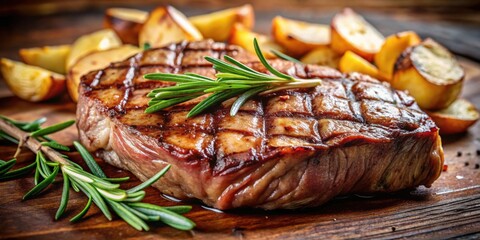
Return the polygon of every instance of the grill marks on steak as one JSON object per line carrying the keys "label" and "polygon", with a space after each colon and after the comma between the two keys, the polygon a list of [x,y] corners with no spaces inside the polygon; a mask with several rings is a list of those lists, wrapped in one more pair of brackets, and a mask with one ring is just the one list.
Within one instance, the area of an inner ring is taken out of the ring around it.
{"label": "grill marks on steak", "polygon": [[[100,71],[90,73],[82,78],[78,115],[81,141],[91,150],[101,150],[107,161],[131,171],[142,179],[151,176],[167,162],[176,166],[156,187],[164,192],[179,197],[194,197],[221,209],[243,206],[253,206],[267,208],[287,208],[318,205],[339,194],[359,192],[395,191],[420,185],[430,185],[439,175],[443,159],[438,131],[433,122],[417,106],[412,98],[404,93],[391,89],[388,85],[360,74],[352,74],[347,77],[332,69],[277,60],[271,62],[273,66],[281,71],[300,78],[323,78],[322,85],[310,89],[292,90],[256,98],[247,102],[235,117],[229,116],[229,108],[233,100],[226,101],[219,108],[187,120],[186,113],[201,100],[196,99],[154,114],[144,114],[148,101],[146,94],[153,88],[168,86],[172,83],[142,79],[144,74],[155,72],[183,73],[192,72],[211,77],[216,73],[203,56],[222,58],[227,54],[265,73],[265,68],[248,54],[236,47],[209,41],[174,44],[164,48],[148,50]],[[101,127],[111,129],[101,138],[97,133]],[[155,163],[155,158],[163,161]]]}

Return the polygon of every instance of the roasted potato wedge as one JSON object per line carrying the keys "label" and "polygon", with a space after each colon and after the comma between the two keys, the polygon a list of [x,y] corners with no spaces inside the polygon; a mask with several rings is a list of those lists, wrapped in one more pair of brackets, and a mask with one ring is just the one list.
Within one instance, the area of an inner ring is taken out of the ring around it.
{"label": "roasted potato wedge", "polygon": [[394,65],[400,55],[405,49],[409,47],[420,43],[421,39],[415,32],[409,31],[394,34],[387,37],[380,50],[374,57],[374,62],[381,72],[390,79],[392,78]]}
{"label": "roasted potato wedge", "polygon": [[57,96],[63,92],[65,88],[65,78],[63,75],[35,66],[29,65],[19,62],[3,58],[1,58],[0,69],[4,79],[11,91],[17,96],[22,99],[33,102],[37,102],[47,100]]}
{"label": "roasted potato wedge", "polygon": [[293,20],[277,16],[272,21],[272,32],[274,40],[284,47],[288,54],[295,57],[299,57],[316,48],[324,47],[330,44],[330,29],[328,25],[314,24],[301,21]]}
{"label": "roasted potato wedge", "polygon": [[141,47],[148,43],[152,47],[160,47],[172,43],[183,41],[183,40],[192,41],[202,40],[203,38],[202,34],[188,20],[185,15],[173,7],[171,5],[154,9],[149,15],[142,27],[139,34],[139,43]]}
{"label": "roasted potato wedge", "polygon": [[61,45],[57,46],[47,46],[35,48],[24,48],[19,50],[19,54],[23,62],[29,65],[37,66],[57,73],[65,74],[66,70],[65,69],[66,60],[69,53],[70,53],[71,47],[70,45]]}
{"label": "roasted potato wedge", "polygon": [[80,58],[92,52],[104,50],[120,46],[122,45],[120,38],[116,35],[114,31],[110,29],[105,29],[90,34],[84,35],[80,37],[75,41],[67,58],[66,63],[66,71],[68,72],[72,65]]}
{"label": "roasted potato wedge", "polygon": [[270,59],[278,57],[272,53],[271,50],[276,50],[283,53],[285,51],[281,46],[276,43],[270,38],[268,36],[252,32],[252,31],[246,28],[240,24],[235,24],[232,30],[228,43],[232,44],[237,45],[245,49],[249,52],[255,54],[255,51],[253,43],[254,38],[256,38],[260,47],[262,50],[264,56]]}
{"label": "roasted potato wedge", "polygon": [[107,50],[94,52],[87,55],[81,58],[73,65],[68,74],[67,79],[67,86],[68,92],[73,101],[77,102],[78,98],[78,87],[82,76],[88,72],[100,69],[107,67],[110,63],[123,60],[128,57],[137,53],[141,51],[139,48],[131,45],[123,45],[123,46]]}
{"label": "roasted potato wedge", "polygon": [[233,27],[235,23],[241,24],[248,29],[252,29],[254,25],[254,19],[255,17],[253,8],[250,4],[246,4],[239,7],[227,9],[203,15],[195,16],[189,18],[189,20],[200,32],[204,38],[210,38],[216,41],[224,41],[228,40],[230,34]]}
{"label": "roasted potato wedge", "polygon": [[360,56],[350,51],[347,51],[342,57],[339,62],[339,70],[344,73],[349,73],[356,72],[369,75],[374,78],[378,79],[379,80],[385,81],[387,79],[382,74],[376,67],[366,60]]}
{"label": "roasted potato wedge", "polygon": [[480,115],[478,111],[474,105],[470,102],[464,99],[457,99],[449,106],[447,108],[436,111],[427,111],[427,113],[432,119],[440,129],[440,134],[452,134],[461,133],[467,131],[469,127],[476,123],[479,119]]}
{"label": "roasted potato wedge", "polygon": [[414,97],[421,108],[431,110],[435,110],[448,107],[458,96],[462,87],[464,76],[464,71],[452,54],[445,48],[431,39],[427,39],[419,44],[408,48],[404,51],[398,59],[394,67],[394,74],[391,83],[394,88],[402,90],[408,90],[410,94]]}
{"label": "roasted potato wedge", "polygon": [[319,47],[306,54],[305,56],[301,58],[301,62],[308,64],[313,64],[327,66],[334,68],[338,68],[338,65],[341,55],[331,49],[332,48],[326,47]]}
{"label": "roasted potato wedge", "polygon": [[113,30],[114,30],[123,43],[128,44],[138,45],[138,38],[140,30],[143,24],[146,20],[148,16],[148,12],[136,9],[124,8],[109,8],[105,11],[104,26]]}
{"label": "roasted potato wedge", "polygon": [[361,16],[357,14],[349,8],[347,8],[334,16],[331,23],[331,48],[341,54],[349,50],[364,58],[369,61],[373,61],[374,56],[380,49],[384,41],[384,36],[380,33]]}

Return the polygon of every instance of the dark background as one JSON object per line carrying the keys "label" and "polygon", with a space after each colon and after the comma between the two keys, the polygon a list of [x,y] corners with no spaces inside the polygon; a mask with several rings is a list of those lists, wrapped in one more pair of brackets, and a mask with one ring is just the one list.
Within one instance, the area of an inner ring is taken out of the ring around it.
{"label": "dark background", "polygon": [[[328,24],[334,13],[345,7],[350,7],[366,16],[382,33],[389,34],[404,30],[415,30],[423,37],[433,37],[458,54],[475,60],[480,61],[480,0],[405,0],[401,1],[377,0],[359,1],[337,0],[277,0],[243,1],[197,0],[158,1],[150,0],[46,0],[1,0],[0,11],[0,34],[2,43],[0,49],[2,57],[16,58],[16,48],[25,47],[30,47],[33,42],[39,45],[46,44],[59,44],[70,43],[77,37],[85,33],[101,28],[102,24],[103,11],[109,7],[128,7],[149,10],[159,5],[172,4],[188,16],[240,5],[246,3],[252,3],[256,12],[256,30],[267,34],[270,30],[270,21],[276,14],[303,20]],[[62,38],[57,38],[58,31],[62,31]]]}

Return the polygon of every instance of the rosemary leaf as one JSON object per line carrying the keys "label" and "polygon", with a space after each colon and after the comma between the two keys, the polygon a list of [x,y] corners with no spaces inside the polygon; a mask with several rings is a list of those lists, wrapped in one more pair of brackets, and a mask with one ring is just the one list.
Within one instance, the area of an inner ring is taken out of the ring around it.
{"label": "rosemary leaf", "polygon": [[47,142],[44,142],[40,143],[44,146],[47,146],[54,149],[62,151],[70,151],[70,148],[55,141],[51,141]]}
{"label": "rosemary leaf", "polygon": [[[92,202],[92,196],[91,197],[90,195],[87,203],[81,212],[72,218],[71,217],[70,222],[76,222],[83,218],[88,211],[91,206]],[[73,187],[73,184],[72,185]]]}
{"label": "rosemary leaf", "polygon": [[120,217],[133,227],[139,231],[143,229],[148,231],[149,229],[145,222],[132,213],[130,212],[124,207],[120,204],[116,202],[112,201],[108,201],[109,204],[115,212]]}
{"label": "rosemary leaf", "polygon": [[56,166],[54,169],[53,173],[52,173],[46,178],[41,182],[33,188],[23,196],[23,200],[26,200],[36,196],[37,195],[43,190],[47,187],[54,181],[56,176],[58,173],[60,167]]}
{"label": "rosemary leaf", "polygon": [[200,94],[196,94],[198,95],[187,96],[174,99],[164,100],[157,103],[153,105],[148,107],[145,111],[147,113],[152,113],[171,106],[184,102],[188,101],[197,97],[201,95]]}
{"label": "rosemary leaf", "polygon": [[83,170],[83,168],[78,164],[68,159],[68,156],[64,156],[64,157],[68,163],[77,168],[81,170]]}
{"label": "rosemary leaf", "polygon": [[168,225],[177,229],[184,230],[190,230],[195,227],[195,223],[187,218],[174,212],[158,206],[150,204],[142,203],[143,204],[135,203],[130,203],[128,205],[143,213],[150,215],[154,215],[159,216],[161,221]]}
{"label": "rosemary leaf", "polygon": [[40,118],[24,125],[21,127],[20,128],[25,131],[27,132],[31,132],[39,130],[41,125],[45,122],[46,122],[46,118],[45,117],[41,117],[43,118]]}
{"label": "rosemary leaf", "polygon": [[71,181],[70,182],[70,183],[74,191],[78,193],[79,191],[80,193],[80,190],[78,186],[75,182]]}
{"label": "rosemary leaf", "polygon": [[96,188],[96,189],[101,195],[110,200],[115,201],[122,201],[126,199],[127,197],[127,193],[123,190],[115,189],[117,190],[107,190],[109,191],[100,188]]}
{"label": "rosemary leaf", "polygon": [[74,167],[67,166],[63,166],[62,170],[66,172],[67,172],[68,175],[77,179],[83,182],[88,183],[92,183],[95,181],[89,176],[87,176],[83,173],[82,172],[83,170],[78,169]]}
{"label": "rosemary leaf", "polygon": [[119,184],[115,184],[102,180],[104,179],[98,179],[96,177],[92,183],[95,187],[106,190],[114,190],[119,188],[120,186]]}
{"label": "rosemary leaf", "polygon": [[43,136],[51,134],[62,130],[74,124],[75,122],[75,120],[71,120],[69,121],[63,122],[58,124],[52,125],[48,127],[40,129],[31,133],[31,135],[32,137]]}
{"label": "rosemary leaf", "polygon": [[36,164],[36,162],[34,162],[24,167],[11,171],[7,172],[2,175],[1,173],[0,176],[0,180],[9,180],[17,178],[22,176],[30,172],[31,172],[31,170],[35,168]]}
{"label": "rosemary leaf", "polygon": [[105,174],[89,152],[79,143],[80,142],[75,141],[73,143],[74,146],[81,155],[84,160],[91,171],[95,176],[102,178],[106,178],[106,176]]}
{"label": "rosemary leaf", "polygon": [[258,42],[255,38],[254,40],[254,48],[257,55],[259,59],[269,72],[281,78],[289,80],[294,80],[294,78],[293,77],[280,72],[271,66],[265,58],[258,44]]}
{"label": "rosemary leaf", "polygon": [[127,198],[123,201],[126,202],[139,202],[143,200],[146,194],[145,191],[138,191],[138,192],[127,194]]}
{"label": "rosemary leaf", "polygon": [[96,189],[87,183],[85,183],[80,180],[76,180],[75,177],[69,176],[72,177],[71,181],[76,183],[80,190],[82,190],[84,193],[93,198],[93,201],[102,212],[108,220],[112,220],[112,215],[105,202],[101,196]]}
{"label": "rosemary leaf", "polygon": [[254,88],[250,90],[247,91],[238,97],[231,107],[230,114],[231,116],[235,116],[240,108],[248,99],[257,94],[261,92],[266,90],[269,87],[265,86],[259,86],[261,87]]}
{"label": "rosemary leaf", "polygon": [[201,113],[212,106],[213,106],[233,97],[245,91],[244,89],[232,89],[234,90],[230,90],[223,92],[217,92],[213,94],[208,97],[191,109],[187,115],[187,118],[193,117]]}
{"label": "rosemary leaf", "polygon": [[112,183],[118,183],[127,181],[131,178],[129,177],[122,177],[120,178],[103,178],[103,180],[108,181]]}
{"label": "rosemary leaf", "polygon": [[191,206],[184,205],[174,206],[170,206],[162,207],[155,205],[147,203],[143,203],[137,202],[139,203],[129,203],[129,205],[133,207],[137,207],[142,208],[155,210],[164,209],[180,214],[188,213],[192,208]]}
{"label": "rosemary leaf", "polygon": [[58,220],[63,214],[67,206],[68,201],[69,197],[69,193],[70,187],[68,176],[65,172],[62,171],[63,179],[63,188],[62,195],[59,207],[57,211],[55,216],[55,220]]}
{"label": "rosemary leaf", "polygon": [[0,176],[4,175],[3,174],[8,172],[16,163],[16,159],[11,159],[13,160],[8,161],[1,165],[0,166]]}
{"label": "rosemary leaf", "polygon": [[226,56],[225,54],[224,59],[227,61],[247,71],[253,72],[254,73],[258,73],[258,72],[249,67],[233,58],[227,55]]}
{"label": "rosemary leaf", "polygon": [[145,214],[131,207],[124,203],[120,203],[120,205],[126,209],[130,212],[131,212],[138,217],[145,221],[149,221],[150,217]]}
{"label": "rosemary leaf", "polygon": [[191,96],[192,94],[197,95],[199,95],[194,93],[198,93],[198,89],[190,89],[188,90],[182,90],[174,91],[160,92],[156,94],[155,94],[154,98],[157,99],[163,100],[166,99],[176,98],[186,96]]}
{"label": "rosemary leaf", "polygon": [[34,184],[37,185],[40,181],[41,174],[39,173],[41,173],[40,164],[40,160],[37,158],[35,161],[35,167],[36,171],[35,169],[34,180]]}
{"label": "rosemary leaf", "polygon": [[162,169],[162,170],[146,181],[126,191],[126,193],[130,193],[129,194],[137,192],[149,186],[155,182],[161,177],[170,169],[171,165],[167,165],[166,167]]}
{"label": "rosemary leaf", "polygon": [[19,144],[19,141],[16,139],[12,137],[4,132],[0,130],[0,136],[1,138],[9,141],[15,144]]}
{"label": "rosemary leaf", "polygon": [[299,64],[303,64],[302,62],[288,55],[274,49],[269,50],[275,55],[280,58],[291,62]]}
{"label": "rosemary leaf", "polygon": [[184,214],[190,212],[190,211],[192,208],[192,206],[182,205],[178,205],[180,206],[169,206],[163,207],[163,208],[176,213],[179,214]]}
{"label": "rosemary leaf", "polygon": [[42,171],[41,173],[44,178],[47,178],[52,173],[48,165],[46,164],[47,162],[42,152],[40,151],[36,153],[39,160],[40,166],[40,167]]}

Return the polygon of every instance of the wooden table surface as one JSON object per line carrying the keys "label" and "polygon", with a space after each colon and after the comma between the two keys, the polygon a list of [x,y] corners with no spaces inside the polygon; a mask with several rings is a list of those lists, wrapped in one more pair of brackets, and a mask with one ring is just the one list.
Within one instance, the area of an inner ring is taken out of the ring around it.
{"label": "wooden table surface", "polygon": [[[318,208],[287,211],[237,210],[220,213],[207,209],[197,202],[191,202],[193,209],[187,216],[197,223],[197,228],[189,232],[178,231],[160,224],[152,225],[151,232],[138,232],[119,219],[108,222],[96,207],[91,208],[84,221],[72,225],[67,220],[81,210],[86,202],[86,197],[71,191],[71,198],[65,217],[58,221],[52,220],[61,196],[61,179],[37,198],[21,202],[21,196],[33,186],[33,177],[0,183],[0,239],[22,238],[43,239],[112,239],[141,237],[147,239],[174,238],[225,239],[231,238],[266,239],[285,238],[289,239],[322,238],[356,238],[360,237],[391,238],[411,237],[432,239],[454,237],[473,239],[480,237],[480,155],[480,124],[476,123],[467,134],[444,137],[445,163],[449,167],[429,189],[421,187],[414,191],[368,198],[355,196],[334,200]],[[462,95],[480,107],[480,63],[479,23],[466,9],[461,22],[441,22],[433,15],[416,18],[404,13],[405,9],[401,8],[396,12],[387,6],[388,14],[366,8],[361,12],[385,34],[406,30],[414,30],[424,37],[430,36],[440,41],[459,55],[461,64],[465,67],[467,75]],[[85,11],[62,13],[45,16],[0,16],[0,34],[2,38],[0,46],[0,57],[19,58],[16,54],[19,48],[70,43],[77,37],[102,27],[102,9],[90,9]],[[48,124],[75,118],[75,105],[65,96],[60,100],[43,103],[29,103],[12,96],[5,86],[0,84],[0,113],[21,120],[31,120],[41,116],[48,117]],[[314,8],[295,11],[276,9],[272,10],[260,4],[257,14],[257,31],[268,32],[271,18],[277,14],[312,21],[327,23],[334,12],[327,10],[321,11]],[[132,176],[131,180],[122,186],[126,188],[138,184],[138,180],[129,173],[110,166],[98,159],[109,177]],[[147,191],[146,201],[162,205],[175,205],[176,203],[161,197],[158,191],[150,187]],[[68,144],[77,138],[76,128],[72,127],[54,136],[60,142]],[[0,159],[8,159],[15,153],[15,146],[0,143]],[[18,157],[21,165],[32,161],[33,155],[27,149]],[[179,7],[188,15],[208,11],[203,8],[187,7]],[[78,162],[80,158],[77,153],[70,153],[71,158]],[[212,8],[218,8],[224,5],[218,4]],[[384,1],[372,1],[376,4]],[[141,6],[146,10],[150,6]],[[12,5],[9,10],[16,8]]]}

